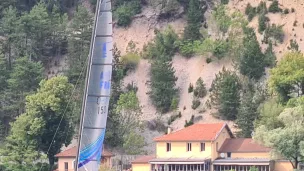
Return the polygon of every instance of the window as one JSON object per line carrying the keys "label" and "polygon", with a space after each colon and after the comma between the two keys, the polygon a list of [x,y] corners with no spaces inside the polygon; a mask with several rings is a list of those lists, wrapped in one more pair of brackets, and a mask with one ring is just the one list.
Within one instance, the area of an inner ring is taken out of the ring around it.
{"label": "window", "polygon": [[171,151],[171,143],[167,143],[167,152]]}
{"label": "window", "polygon": [[205,151],[205,143],[201,143],[201,151]]}
{"label": "window", "polygon": [[231,152],[227,152],[227,158],[231,158]]}
{"label": "window", "polygon": [[65,171],[68,171],[68,162],[64,162],[64,165]]}
{"label": "window", "polygon": [[187,143],[187,151],[191,151],[192,147],[191,149],[191,143]]}

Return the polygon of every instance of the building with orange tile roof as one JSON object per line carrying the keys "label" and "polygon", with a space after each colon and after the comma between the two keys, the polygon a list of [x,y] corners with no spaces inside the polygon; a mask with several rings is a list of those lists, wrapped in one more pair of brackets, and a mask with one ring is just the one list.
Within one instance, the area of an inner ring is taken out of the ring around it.
{"label": "building with orange tile roof", "polygon": [[[75,146],[71,148],[70,148],[59,153],[54,156],[58,158],[58,169],[54,171],[74,171],[75,165],[75,161],[77,153],[77,147]],[[107,167],[111,167],[112,165],[111,161],[111,157],[114,156],[112,153],[105,149],[103,149],[101,161],[101,164],[103,164],[107,166]]]}
{"label": "building with orange tile roof", "polygon": [[285,160],[271,160],[270,153],[271,149],[263,146],[255,142],[250,138],[235,138],[230,129],[226,123],[210,123],[208,124],[196,124],[174,132],[168,129],[168,134],[154,138],[156,145],[156,154],[151,156],[143,156],[137,159],[132,162],[132,171],[226,171],[230,170],[239,171],[249,171],[250,167],[256,167],[260,171],[292,171],[292,165]]}

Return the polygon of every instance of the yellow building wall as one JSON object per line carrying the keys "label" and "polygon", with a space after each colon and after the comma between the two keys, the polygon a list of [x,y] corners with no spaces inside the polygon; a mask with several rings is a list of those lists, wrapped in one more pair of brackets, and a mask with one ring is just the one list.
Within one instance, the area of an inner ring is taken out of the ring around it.
{"label": "yellow building wall", "polygon": [[58,171],[66,171],[65,168],[64,169],[65,165],[65,161],[66,162],[68,163],[68,169],[67,171],[74,171],[74,168],[73,161],[76,159],[72,157],[62,157],[58,159]]}
{"label": "yellow building wall", "polygon": [[[156,148],[156,152],[157,158],[169,158],[173,157],[180,158],[182,157],[183,158],[191,157],[196,158],[210,158],[211,156],[211,142],[205,142],[205,151],[201,151],[200,146],[201,142],[171,142],[171,151],[169,152],[167,152],[167,147],[166,143],[168,142],[157,142]],[[191,151],[187,151],[187,143],[191,143]]]}
{"label": "yellow building wall", "polygon": [[268,152],[258,153],[233,153],[232,151],[231,156],[231,158],[256,158],[254,157],[261,158],[270,158],[270,154]]}
{"label": "yellow building wall", "polygon": [[[212,154],[211,159],[214,160],[219,157],[218,149],[223,145],[224,141],[228,138],[230,138],[230,136],[227,130],[228,129],[223,129],[219,135],[218,135],[217,139],[213,142],[212,142],[211,146],[212,150]],[[216,145],[217,144],[219,145]]]}
{"label": "yellow building wall", "polygon": [[275,167],[274,171],[293,171],[293,168],[290,162],[288,161],[275,161]]}
{"label": "yellow building wall", "polygon": [[151,164],[147,163],[145,164],[132,164],[132,171],[150,171],[151,170],[150,165]]}

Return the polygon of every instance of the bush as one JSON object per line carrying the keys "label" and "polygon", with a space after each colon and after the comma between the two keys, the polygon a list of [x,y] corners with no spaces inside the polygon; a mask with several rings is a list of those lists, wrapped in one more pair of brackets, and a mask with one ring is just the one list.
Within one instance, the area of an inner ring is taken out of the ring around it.
{"label": "bush", "polygon": [[192,102],[192,106],[191,106],[194,111],[197,107],[199,107],[201,103],[200,100],[195,98]]}
{"label": "bush", "polygon": [[201,77],[197,80],[196,85],[196,86],[194,90],[194,96],[200,98],[202,98],[206,96],[207,92],[205,85]]}
{"label": "bush", "polygon": [[119,3],[122,5],[118,5],[117,9],[114,11],[114,15],[117,19],[118,20],[117,23],[119,26],[123,26],[125,27],[130,25],[132,21],[132,17],[137,14],[141,12],[141,6],[140,1],[136,0],[132,0],[132,1],[125,2],[122,4],[123,3]]}
{"label": "bush", "polygon": [[296,19],[293,24],[294,27],[296,27],[298,22]]}
{"label": "bush", "polygon": [[125,54],[127,55],[122,56],[121,61],[124,66],[124,71],[125,73],[130,70],[135,70],[140,60],[140,56],[137,54],[129,52],[130,53]]}
{"label": "bush", "polygon": [[274,0],[269,7],[269,10],[268,11],[272,13],[282,12],[281,11],[283,10],[279,8],[279,2],[276,0]]}
{"label": "bush", "polygon": [[293,9],[292,7],[291,12],[294,13],[295,11],[294,7]]}
{"label": "bush", "polygon": [[179,103],[178,98],[174,97],[172,100],[171,104],[171,108],[170,106],[171,110],[176,110],[178,107],[178,101]]}
{"label": "bush", "polygon": [[228,41],[227,43],[225,40],[216,40],[214,43],[213,55],[219,59],[221,59],[227,54],[229,47]]}
{"label": "bush", "polygon": [[284,13],[283,11],[284,14],[289,14],[289,9],[288,8],[284,9]]}
{"label": "bush", "polygon": [[274,51],[273,53],[273,48],[271,40],[268,44],[269,44],[264,54],[265,54],[265,63],[267,67],[274,67],[276,64],[276,57]]}
{"label": "bush", "polygon": [[188,93],[194,92],[193,91],[193,86],[190,82],[188,89]]}
{"label": "bush", "polygon": [[208,57],[207,59],[206,57],[206,63],[208,64],[212,62],[212,59]]}
{"label": "bush", "polygon": [[291,39],[290,42],[290,46],[286,47],[290,50],[295,51],[299,51],[299,46],[296,40]]}
{"label": "bush", "polygon": [[264,40],[265,43],[268,43],[269,39],[269,38],[273,38],[281,43],[284,41],[285,34],[284,33],[283,28],[282,30],[283,25],[279,26],[278,26],[274,24],[273,23],[271,27],[267,27],[265,31]]}
{"label": "bush", "polygon": [[261,1],[258,6],[256,10],[256,11],[258,14],[265,13],[265,15],[268,11],[267,10],[266,2]]}
{"label": "bush", "polygon": [[229,3],[229,0],[221,0],[221,4],[225,4],[225,5]]}
{"label": "bush", "polygon": [[185,122],[184,128],[185,127],[186,127],[190,126],[194,124],[194,115],[192,115],[190,121],[189,119],[189,123],[186,119]]}
{"label": "bush", "polygon": [[178,116],[180,119],[182,116],[181,111],[179,111]]}
{"label": "bush", "polygon": [[138,87],[134,84],[134,82],[130,83],[128,83],[126,87],[126,89],[128,92],[131,91],[137,92],[138,91]]}
{"label": "bush", "polygon": [[257,13],[257,11],[255,7],[252,7],[250,3],[248,3],[245,10],[245,14],[247,15],[248,19],[248,21],[250,21],[254,18]]}
{"label": "bush", "polygon": [[194,43],[191,41],[184,41],[180,43],[179,47],[179,51],[182,56],[189,57],[193,56],[193,55],[195,52]]}
{"label": "bush", "polygon": [[173,123],[177,118],[181,118],[179,116],[179,114],[174,114],[176,115],[171,115],[168,120],[168,125],[171,125],[172,121]]}
{"label": "bush", "polygon": [[143,49],[143,51],[141,55],[144,58],[153,59],[163,57],[167,57],[169,58],[165,60],[171,60],[173,55],[175,54],[178,48],[178,35],[176,34],[171,26],[170,25],[167,29],[162,32],[158,31],[160,30],[155,30],[156,36],[153,41],[154,42],[149,42],[147,46],[146,44]]}

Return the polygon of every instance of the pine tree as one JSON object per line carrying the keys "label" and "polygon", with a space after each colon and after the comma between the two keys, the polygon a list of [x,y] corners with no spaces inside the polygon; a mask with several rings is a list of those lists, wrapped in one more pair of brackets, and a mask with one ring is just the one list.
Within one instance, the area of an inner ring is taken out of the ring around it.
{"label": "pine tree", "polygon": [[[177,79],[174,74],[175,73],[174,68],[173,68],[171,63],[163,60],[157,60],[152,63],[151,68],[151,84],[150,99],[151,97],[153,103],[157,108],[160,111],[164,113],[168,111],[169,111],[171,104],[173,98],[177,96],[177,90],[175,87],[175,82]],[[163,57],[163,59],[167,59],[167,57]]]}
{"label": "pine tree", "polygon": [[240,104],[240,90],[241,86],[239,82],[239,78],[238,77],[234,72],[226,70],[227,69],[223,68],[222,71],[217,74],[215,80],[213,80],[211,87],[211,94],[210,96],[212,105],[213,105],[218,109],[218,113],[221,118],[229,120],[235,120],[238,113],[238,109]]}
{"label": "pine tree", "polygon": [[267,50],[266,48],[264,55],[265,55],[265,63],[267,67],[273,67],[275,66],[277,61],[276,60],[276,56],[273,50],[273,46],[271,40],[268,44]]}
{"label": "pine tree", "polygon": [[190,0],[189,3],[189,5],[187,13],[187,26],[185,27],[184,34],[184,39],[187,40],[196,40],[200,38],[201,36],[200,32],[201,22],[203,19],[203,13],[200,2],[199,0]]}
{"label": "pine tree", "polygon": [[[89,12],[87,11],[85,7],[81,6],[79,6],[70,26],[70,31],[71,29],[70,35],[71,35],[68,40],[68,57],[69,61],[68,66],[69,64],[68,76],[71,83],[75,84],[82,70],[83,66],[87,66],[86,60],[89,54],[90,43],[91,39],[92,27],[93,19]],[[83,74],[83,80],[85,75],[86,74]]]}
{"label": "pine tree", "polygon": [[11,6],[8,9],[4,10],[3,15],[3,17],[1,21],[0,28],[1,35],[5,37],[6,39],[1,42],[3,49],[4,54],[7,56],[8,62],[8,68],[10,69],[12,65],[13,55],[13,50],[15,53],[19,51],[16,48],[16,43],[18,42],[19,38],[18,29],[20,26],[20,20],[18,16],[17,18],[17,10]]}
{"label": "pine tree", "polygon": [[239,129],[240,129],[240,132],[237,133],[239,137],[250,138],[254,129],[254,122],[256,118],[257,120],[258,114],[257,110],[258,106],[253,99],[254,95],[254,92],[250,91],[244,93],[242,98],[240,106],[237,117],[236,124],[237,124]]}
{"label": "pine tree", "polygon": [[241,74],[249,77],[250,78],[259,79],[264,73],[266,64],[265,63],[264,55],[261,50],[260,46],[257,40],[256,35],[253,29],[252,28],[248,28],[244,30],[246,35],[243,40],[244,46],[244,51],[239,60],[239,69]]}

